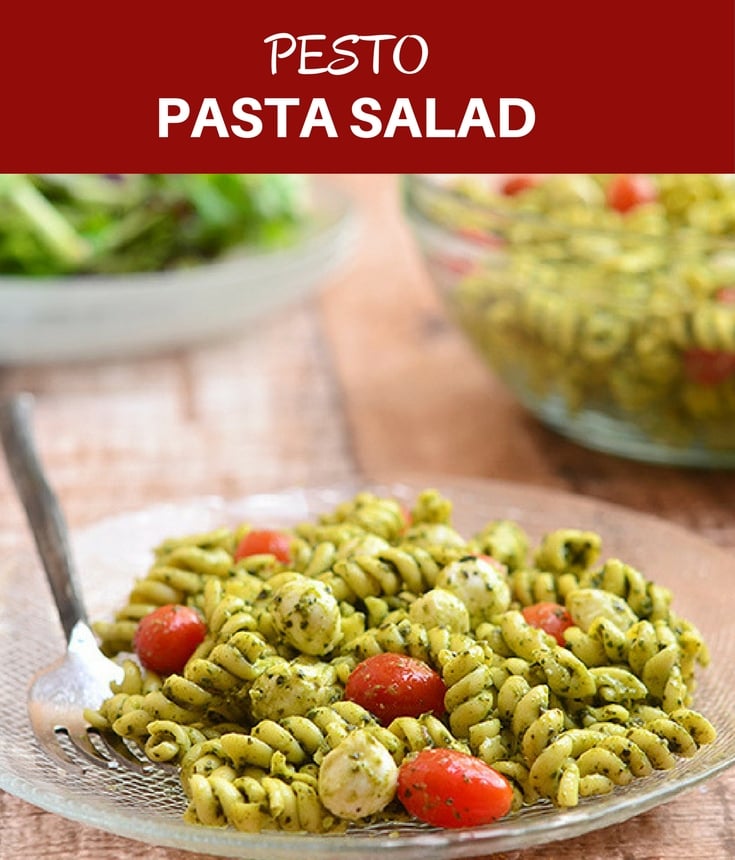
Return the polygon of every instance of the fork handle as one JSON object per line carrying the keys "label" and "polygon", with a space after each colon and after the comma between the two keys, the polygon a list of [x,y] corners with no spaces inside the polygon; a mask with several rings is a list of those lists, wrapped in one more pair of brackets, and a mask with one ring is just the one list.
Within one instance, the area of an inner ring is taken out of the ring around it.
{"label": "fork handle", "polygon": [[87,614],[81,597],[69,544],[68,531],[59,502],[48,482],[34,444],[31,418],[33,398],[29,393],[14,394],[0,403],[0,437],[10,473],[25,511],[57,608],[66,639],[70,639],[75,624],[80,621],[87,623]]}

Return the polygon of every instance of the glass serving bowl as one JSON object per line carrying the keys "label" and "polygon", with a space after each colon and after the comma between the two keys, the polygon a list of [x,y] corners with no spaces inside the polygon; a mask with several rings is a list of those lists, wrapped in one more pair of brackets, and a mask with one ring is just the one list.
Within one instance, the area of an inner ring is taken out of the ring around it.
{"label": "glass serving bowl", "polygon": [[403,176],[403,205],[430,274],[455,322],[522,404],[548,426],[590,448],[648,462],[712,468],[735,468],[735,176],[654,174],[641,176],[569,174],[510,177],[506,175],[415,174]]}
{"label": "glass serving bowl", "polygon": [[30,365],[48,362],[126,359],[179,349],[238,335],[259,320],[314,292],[352,253],[360,227],[355,203],[338,187],[315,177],[307,185],[308,200],[302,223],[287,241],[272,248],[253,244],[234,247],[217,259],[185,268],[122,274],[95,274],[42,277],[0,275],[0,365]]}

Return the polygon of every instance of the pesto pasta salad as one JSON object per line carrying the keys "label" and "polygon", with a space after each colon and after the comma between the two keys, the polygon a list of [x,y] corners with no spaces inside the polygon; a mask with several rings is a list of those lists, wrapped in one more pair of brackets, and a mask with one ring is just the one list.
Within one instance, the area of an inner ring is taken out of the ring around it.
{"label": "pesto pasta salad", "polygon": [[537,543],[513,520],[493,520],[472,535],[458,533],[452,522],[452,501],[433,488],[418,492],[410,508],[391,497],[362,492],[310,521],[287,528],[260,529],[247,524],[164,540],[112,620],[94,624],[103,650],[121,661],[125,675],[98,709],[84,711],[87,722],[138,745],[151,762],[175,766],[186,798],[185,821],[252,832],[270,829],[323,833],[387,822],[420,822],[439,827],[480,826],[536,803],[566,808],[670,768],[716,739],[715,727],[693,707],[697,671],[709,663],[707,645],[694,625],[674,611],[672,593],[620,558],[605,557],[599,533],[567,527],[545,533]]}
{"label": "pesto pasta salad", "polygon": [[412,176],[407,179],[407,210],[431,273],[453,318],[482,357],[527,408],[551,426],[586,445],[641,459],[690,465],[735,465],[735,174],[560,174],[503,176],[498,175]]}

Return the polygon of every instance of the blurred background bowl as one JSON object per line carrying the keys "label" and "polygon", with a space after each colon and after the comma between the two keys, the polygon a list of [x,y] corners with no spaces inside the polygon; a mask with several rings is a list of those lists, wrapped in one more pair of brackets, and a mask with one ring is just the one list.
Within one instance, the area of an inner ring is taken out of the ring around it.
{"label": "blurred background bowl", "polygon": [[715,468],[735,468],[735,186],[730,175],[423,175],[403,176],[403,205],[429,272],[451,316],[493,370],[529,411],[551,428],[588,447],[630,458],[656,463]]}
{"label": "blurred background bowl", "polygon": [[346,261],[354,246],[358,229],[356,212],[348,197],[325,180],[304,176],[303,207],[293,228],[275,243],[254,241],[240,243],[213,259],[158,271],[50,275],[0,274],[0,364],[19,365],[128,358],[177,349],[247,332],[247,326],[318,289],[331,272]]}

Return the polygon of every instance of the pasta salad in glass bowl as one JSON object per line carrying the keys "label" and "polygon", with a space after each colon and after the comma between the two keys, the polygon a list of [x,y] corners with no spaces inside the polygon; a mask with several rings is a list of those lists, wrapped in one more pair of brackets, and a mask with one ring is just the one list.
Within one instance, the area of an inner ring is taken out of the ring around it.
{"label": "pasta salad in glass bowl", "polygon": [[527,409],[552,428],[588,447],[640,460],[686,466],[735,468],[735,176],[695,174],[424,175],[404,176],[405,208],[430,274],[455,322],[487,363]]}

